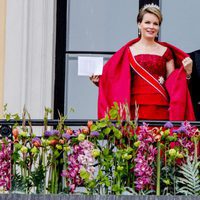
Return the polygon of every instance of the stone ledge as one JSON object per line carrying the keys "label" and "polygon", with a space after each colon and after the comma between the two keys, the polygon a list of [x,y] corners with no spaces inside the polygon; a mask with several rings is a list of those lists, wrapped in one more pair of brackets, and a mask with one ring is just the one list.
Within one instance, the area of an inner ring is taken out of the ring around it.
{"label": "stone ledge", "polygon": [[199,196],[156,196],[152,195],[146,196],[122,195],[118,196],[112,195],[88,195],[90,196],[84,195],[66,195],[62,194],[58,195],[49,195],[51,194],[45,195],[39,195],[33,194],[29,195],[25,194],[0,194],[0,200],[44,200],[88,200],[195,200],[199,199]]}

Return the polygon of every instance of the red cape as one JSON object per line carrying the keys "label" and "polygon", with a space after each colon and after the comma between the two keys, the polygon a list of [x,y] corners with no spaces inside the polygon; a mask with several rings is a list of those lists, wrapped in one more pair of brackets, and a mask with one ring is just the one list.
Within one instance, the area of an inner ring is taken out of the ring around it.
{"label": "red cape", "polygon": [[[113,104],[113,102],[126,103],[130,106],[130,97],[131,77],[130,64],[128,56],[128,50],[131,45],[139,40],[139,37],[129,42],[125,45],[113,55],[105,65],[103,69],[103,73],[100,79],[99,84],[98,109],[98,119],[105,117],[105,114]],[[167,43],[159,42],[161,44],[171,49],[174,54],[175,64],[177,69],[172,72],[168,78],[165,83],[166,88],[169,94],[170,99],[169,112],[169,120],[174,121],[195,120],[193,108],[189,91],[187,85],[186,74],[184,68],[182,64],[182,60],[189,55],[177,48]]]}

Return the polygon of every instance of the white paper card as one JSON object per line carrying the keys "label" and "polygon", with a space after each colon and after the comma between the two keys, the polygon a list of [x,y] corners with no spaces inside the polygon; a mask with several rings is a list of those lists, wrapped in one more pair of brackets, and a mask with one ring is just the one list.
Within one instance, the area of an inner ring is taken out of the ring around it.
{"label": "white paper card", "polygon": [[81,76],[90,76],[94,74],[95,75],[100,75],[102,74],[103,64],[103,57],[87,57],[79,56],[78,59],[78,75]]}

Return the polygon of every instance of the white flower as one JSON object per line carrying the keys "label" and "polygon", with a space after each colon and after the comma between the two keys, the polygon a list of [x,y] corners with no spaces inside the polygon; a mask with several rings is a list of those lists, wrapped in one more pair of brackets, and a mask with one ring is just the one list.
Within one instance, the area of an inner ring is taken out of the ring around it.
{"label": "white flower", "polygon": [[164,82],[165,81],[163,76],[160,76],[158,79],[159,83],[162,85]]}

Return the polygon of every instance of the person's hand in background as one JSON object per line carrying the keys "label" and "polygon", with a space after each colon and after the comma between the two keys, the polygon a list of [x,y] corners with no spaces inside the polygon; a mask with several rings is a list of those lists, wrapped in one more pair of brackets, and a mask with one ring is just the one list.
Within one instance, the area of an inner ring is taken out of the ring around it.
{"label": "person's hand in background", "polygon": [[97,86],[99,85],[99,83],[100,75],[93,75],[89,77],[92,82]]}

